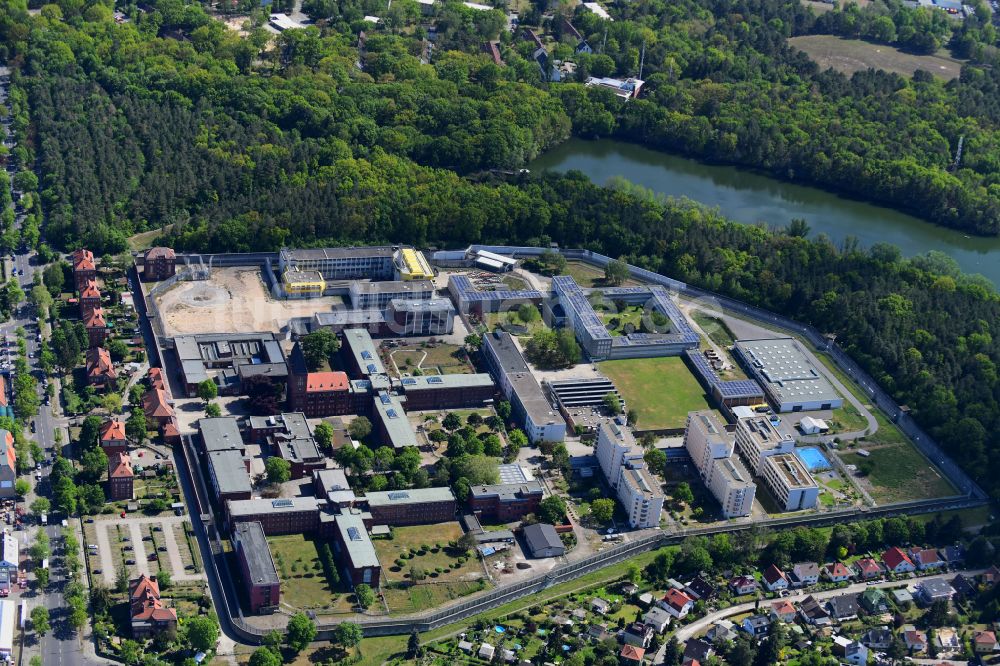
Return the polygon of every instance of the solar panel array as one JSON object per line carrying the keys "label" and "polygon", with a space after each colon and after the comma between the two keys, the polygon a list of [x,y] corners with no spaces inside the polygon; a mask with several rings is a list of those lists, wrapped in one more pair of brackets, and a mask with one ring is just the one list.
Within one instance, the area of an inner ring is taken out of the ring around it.
{"label": "solar panel array", "polygon": [[572,310],[573,319],[580,323],[584,328],[588,336],[595,340],[612,338],[603,321],[596,313],[583,291],[571,276],[555,276],[552,281],[553,288],[560,297],[562,303],[568,310]]}
{"label": "solar panel array", "polygon": [[690,349],[685,352],[692,366],[710,388],[717,389],[722,399],[736,399],[765,398],[762,388],[754,380],[732,380],[728,381],[722,380],[706,358],[696,349]]}
{"label": "solar panel array", "polygon": [[346,529],[349,539],[352,541],[361,541],[362,537],[359,531],[356,527],[351,526]]}
{"label": "solar panel array", "polygon": [[404,491],[399,491],[395,492],[389,492],[387,497],[391,500],[395,501],[409,499],[410,494]]}
{"label": "solar panel array", "polygon": [[392,402],[388,394],[384,392],[379,392],[379,399],[383,405],[388,405]]}
{"label": "solar panel array", "polygon": [[443,379],[439,376],[431,376],[426,379],[427,384],[443,384]]}
{"label": "solar panel array", "polygon": [[452,275],[449,279],[457,294],[460,302],[470,303],[491,302],[507,300],[522,300],[541,299],[543,296],[541,292],[536,290],[512,290],[482,291],[476,288],[468,277],[461,275]]}
{"label": "solar panel array", "polygon": [[292,507],[293,503],[291,499],[276,499],[272,501],[272,508],[283,508]]}
{"label": "solar panel array", "polygon": [[372,355],[370,351],[366,350],[362,350],[360,355],[363,359],[368,360],[372,360]]}

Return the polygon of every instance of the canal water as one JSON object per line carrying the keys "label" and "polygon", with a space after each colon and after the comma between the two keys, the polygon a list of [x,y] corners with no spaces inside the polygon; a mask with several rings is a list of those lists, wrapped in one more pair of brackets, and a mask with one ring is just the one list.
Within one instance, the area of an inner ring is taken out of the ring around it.
{"label": "canal water", "polygon": [[741,223],[763,222],[772,226],[786,226],[794,217],[806,220],[813,236],[823,232],[837,243],[849,236],[855,236],[864,247],[882,241],[898,246],[906,257],[937,250],[953,258],[966,273],[981,273],[1000,287],[1000,239],[971,236],[926,222],[909,215],[875,205],[843,198],[816,188],[788,183],[737,167],[709,165],[694,160],[663,153],[620,141],[571,139],[528,164],[531,170],[580,171],[602,186],[612,177],[619,176],[656,192],[677,197],[682,196],[720,210],[723,215]]}

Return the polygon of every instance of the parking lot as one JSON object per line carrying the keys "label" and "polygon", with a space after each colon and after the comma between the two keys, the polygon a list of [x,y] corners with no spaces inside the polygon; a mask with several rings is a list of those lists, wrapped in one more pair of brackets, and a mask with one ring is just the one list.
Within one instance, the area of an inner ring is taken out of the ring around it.
{"label": "parking lot", "polygon": [[154,575],[160,570],[169,571],[174,582],[203,580],[204,576],[196,559],[197,555],[191,552],[185,534],[184,522],[187,516],[127,517],[123,519],[118,516],[100,516],[84,526],[91,571],[108,585],[113,586],[120,566],[126,566],[131,578],[140,574]]}

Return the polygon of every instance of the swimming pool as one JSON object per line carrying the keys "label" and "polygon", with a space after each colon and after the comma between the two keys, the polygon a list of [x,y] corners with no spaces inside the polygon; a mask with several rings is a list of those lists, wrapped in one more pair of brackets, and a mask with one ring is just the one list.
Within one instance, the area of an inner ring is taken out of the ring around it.
{"label": "swimming pool", "polygon": [[809,472],[814,472],[831,468],[829,461],[817,447],[804,447],[796,449],[796,454],[807,468]]}

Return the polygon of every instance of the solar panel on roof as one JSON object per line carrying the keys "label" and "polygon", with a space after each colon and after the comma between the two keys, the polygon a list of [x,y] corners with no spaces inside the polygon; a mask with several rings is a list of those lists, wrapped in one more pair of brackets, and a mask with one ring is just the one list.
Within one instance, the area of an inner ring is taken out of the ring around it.
{"label": "solar panel on roof", "polygon": [[400,491],[396,492],[389,492],[387,497],[391,500],[401,500],[409,498],[409,494],[404,491]]}
{"label": "solar panel on roof", "polygon": [[272,501],[272,507],[277,508],[290,507],[294,505],[291,499],[276,499]]}
{"label": "solar panel on roof", "polygon": [[391,408],[386,411],[388,418],[392,419],[394,418],[398,418],[398,414],[395,409]]}
{"label": "solar panel on roof", "polygon": [[369,364],[366,366],[368,372],[373,373],[377,372],[377,366],[374,364]]}
{"label": "solar panel on roof", "polygon": [[427,383],[432,384],[441,384],[443,383],[443,379],[441,377],[437,376],[432,376],[427,378]]}
{"label": "solar panel on roof", "polygon": [[369,350],[362,350],[361,353],[361,357],[366,360],[370,360],[373,358]]}
{"label": "solar panel on roof", "polygon": [[417,382],[417,380],[413,378],[403,378],[401,381],[402,384],[407,386],[411,385],[415,385]]}
{"label": "solar panel on roof", "polygon": [[391,400],[387,393],[381,393],[380,392],[379,397],[380,400],[383,405],[387,405],[391,403]]}
{"label": "solar panel on roof", "polygon": [[348,536],[351,541],[361,541],[362,539],[359,530],[355,527],[352,526],[347,528],[347,532]]}

